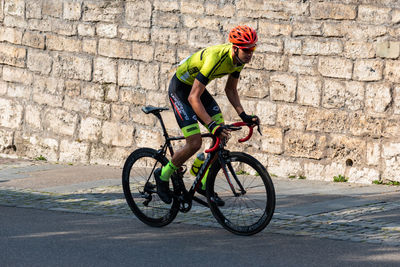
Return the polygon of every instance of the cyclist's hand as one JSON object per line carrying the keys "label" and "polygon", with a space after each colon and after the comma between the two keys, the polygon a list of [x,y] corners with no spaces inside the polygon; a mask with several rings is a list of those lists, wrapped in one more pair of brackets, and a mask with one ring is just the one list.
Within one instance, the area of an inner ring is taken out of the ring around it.
{"label": "cyclist's hand", "polygon": [[212,121],[208,126],[209,129],[213,135],[222,139],[228,138],[230,135],[229,131],[227,129],[224,125],[219,125],[214,121]]}
{"label": "cyclist's hand", "polygon": [[247,115],[244,111],[240,114],[239,115],[243,122],[249,123],[252,124],[258,125],[260,124],[260,120],[258,116],[254,115]]}

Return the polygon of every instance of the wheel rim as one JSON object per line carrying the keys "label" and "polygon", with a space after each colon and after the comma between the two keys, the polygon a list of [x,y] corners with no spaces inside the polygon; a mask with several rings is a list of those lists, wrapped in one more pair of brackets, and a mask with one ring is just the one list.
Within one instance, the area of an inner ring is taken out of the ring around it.
{"label": "wheel rim", "polygon": [[172,204],[166,204],[161,200],[156,192],[156,184],[153,173],[156,168],[162,168],[162,164],[155,159],[151,157],[142,157],[135,161],[130,171],[129,178],[129,185],[130,195],[132,199],[137,210],[144,216],[148,219],[161,220],[169,214]]}

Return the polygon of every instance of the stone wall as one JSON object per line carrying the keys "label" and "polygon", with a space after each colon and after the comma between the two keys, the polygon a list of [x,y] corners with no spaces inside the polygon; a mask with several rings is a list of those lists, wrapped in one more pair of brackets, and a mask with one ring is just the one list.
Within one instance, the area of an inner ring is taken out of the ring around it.
{"label": "stone wall", "polygon": [[[121,165],[125,157],[135,148],[145,146],[158,147],[162,139],[157,121],[150,115],[146,116],[139,109],[144,105],[168,106],[166,90],[178,62],[201,47],[226,42],[228,31],[235,25],[246,24],[255,28],[259,34],[259,44],[252,63],[242,71],[239,90],[246,112],[259,115],[262,121],[263,136],[256,135],[246,146],[230,142],[233,149],[245,150],[259,158],[269,169],[271,173],[280,176],[303,175],[308,179],[331,180],[334,175],[344,174],[353,182],[369,182],[379,179],[400,180],[400,41],[400,5],[397,0],[328,0],[324,1],[308,0],[139,0],[135,1],[105,0],[0,0],[0,153],[34,158],[41,155],[52,161]],[[222,107],[227,121],[238,120],[223,93],[225,78],[212,82],[208,87]],[[171,110],[163,113],[171,134],[180,134]]]}

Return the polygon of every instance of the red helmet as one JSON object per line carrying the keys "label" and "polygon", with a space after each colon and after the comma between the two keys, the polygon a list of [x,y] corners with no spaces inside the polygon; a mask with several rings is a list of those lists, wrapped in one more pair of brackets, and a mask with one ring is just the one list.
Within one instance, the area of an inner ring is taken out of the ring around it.
{"label": "red helmet", "polygon": [[229,41],[235,45],[239,46],[244,45],[251,45],[255,46],[258,39],[256,31],[252,28],[248,26],[237,26],[231,30],[229,34]]}

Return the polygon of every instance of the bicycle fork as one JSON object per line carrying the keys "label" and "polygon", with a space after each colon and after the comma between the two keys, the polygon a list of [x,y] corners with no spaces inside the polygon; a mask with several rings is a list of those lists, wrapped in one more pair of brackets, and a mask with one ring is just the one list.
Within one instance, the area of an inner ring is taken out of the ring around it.
{"label": "bicycle fork", "polygon": [[[238,178],[234,170],[230,161],[228,161],[224,160],[222,155],[219,155],[220,164],[227,181],[230,187],[232,192],[235,197],[240,197],[238,196],[246,194],[246,192]],[[227,169],[227,166],[230,172],[240,189],[240,193],[237,193],[235,188],[232,182],[232,180]]]}

